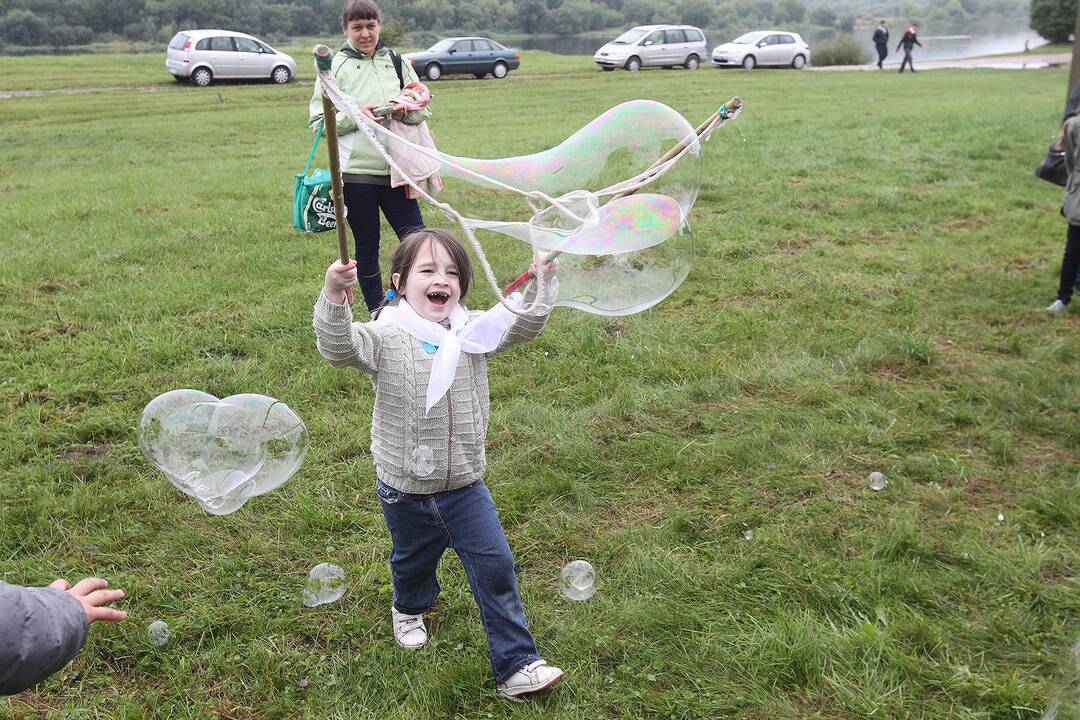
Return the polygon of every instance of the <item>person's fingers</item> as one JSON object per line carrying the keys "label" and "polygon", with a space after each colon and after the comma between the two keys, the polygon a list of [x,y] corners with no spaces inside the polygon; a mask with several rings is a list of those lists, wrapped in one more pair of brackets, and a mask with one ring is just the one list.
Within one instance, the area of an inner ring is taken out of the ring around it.
{"label": "person's fingers", "polygon": [[68,591],[77,596],[84,596],[94,591],[107,587],[108,584],[106,580],[99,578],[87,578],[80,581]]}
{"label": "person's fingers", "polygon": [[87,617],[90,622],[94,622],[99,620],[111,622],[125,620],[128,614],[124,611],[106,607],[92,607],[87,609]]}
{"label": "person's fingers", "polygon": [[64,591],[68,590],[70,586],[66,580],[62,579],[58,579],[51,583],[48,587],[52,589],[56,589]]}
{"label": "person's fingers", "polygon": [[101,589],[90,593],[83,597],[82,601],[84,605],[99,606],[105,605],[117,601],[125,596],[124,590],[119,589]]}

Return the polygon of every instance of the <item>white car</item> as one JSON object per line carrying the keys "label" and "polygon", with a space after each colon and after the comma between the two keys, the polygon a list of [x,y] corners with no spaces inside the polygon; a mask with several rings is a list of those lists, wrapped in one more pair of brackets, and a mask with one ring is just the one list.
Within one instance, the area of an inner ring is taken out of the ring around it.
{"label": "white car", "polygon": [[656,66],[667,67],[682,66],[692,70],[697,69],[707,50],[705,37],[699,28],[683,25],[649,25],[632,28],[602,47],[594,54],[594,60],[605,72],[621,67],[634,72],[645,66]]}
{"label": "white car", "polygon": [[240,32],[206,29],[180,31],[175,34],[168,45],[165,67],[179,81],[189,80],[197,86],[209,86],[214,79],[268,79],[280,84],[286,83],[295,76],[297,67],[293,57],[275,50],[266,43],[253,36]]}
{"label": "white car", "polygon": [[749,32],[728,43],[721,44],[712,50],[712,63],[718,67],[729,66],[740,66],[748,70],[758,66],[789,66],[796,69],[802,69],[811,59],[811,49],[799,34],[790,32],[769,30]]}

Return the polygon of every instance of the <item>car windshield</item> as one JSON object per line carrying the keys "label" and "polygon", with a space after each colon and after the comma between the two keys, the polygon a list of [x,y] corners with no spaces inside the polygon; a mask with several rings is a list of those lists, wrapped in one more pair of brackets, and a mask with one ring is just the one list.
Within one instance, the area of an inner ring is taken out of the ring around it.
{"label": "car windshield", "polygon": [[449,40],[442,40],[438,42],[429,48],[428,47],[428,52],[445,52],[449,50],[453,45],[455,41],[447,39]]}
{"label": "car windshield", "polygon": [[614,40],[612,44],[631,44],[639,40],[645,35],[644,31],[636,29],[627,31]]}
{"label": "car windshield", "polygon": [[188,35],[181,33],[177,33],[172,39],[168,47],[171,49],[182,49],[184,46],[188,38]]}
{"label": "car windshield", "polygon": [[762,32],[750,32],[752,33],[747,33],[739,37],[732,41],[735,44],[740,44],[751,45],[756,43],[766,36],[766,33]]}

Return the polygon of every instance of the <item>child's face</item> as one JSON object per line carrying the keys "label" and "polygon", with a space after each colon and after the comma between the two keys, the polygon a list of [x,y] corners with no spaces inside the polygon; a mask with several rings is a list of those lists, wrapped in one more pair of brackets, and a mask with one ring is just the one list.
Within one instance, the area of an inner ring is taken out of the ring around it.
{"label": "child's face", "polygon": [[375,19],[357,19],[351,21],[344,26],[344,31],[346,36],[357,50],[367,55],[373,55],[378,42],[381,28],[379,20]]}
{"label": "child's face", "polygon": [[415,312],[426,319],[435,322],[440,322],[445,319],[460,300],[459,272],[450,254],[442,244],[434,241],[428,241],[419,251],[410,269],[404,287],[399,286],[401,279],[400,274],[396,273],[392,276],[393,283]]}

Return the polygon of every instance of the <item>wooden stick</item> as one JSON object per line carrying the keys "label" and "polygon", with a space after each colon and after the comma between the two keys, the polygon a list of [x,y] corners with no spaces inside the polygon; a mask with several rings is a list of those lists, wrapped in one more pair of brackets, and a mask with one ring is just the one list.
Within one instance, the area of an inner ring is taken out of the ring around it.
{"label": "wooden stick", "polygon": [[[743,101],[738,97],[734,97],[725,103],[695,129],[695,136],[699,137],[723,114],[740,109]],[[645,172],[645,174],[661,166],[684,150],[690,142],[690,138],[688,137],[681,141],[650,166]],[[509,294],[533,277],[533,273],[527,270],[504,289],[504,294]],[[561,251],[552,251],[541,261],[540,268],[560,256]],[[612,200],[632,194],[637,191],[629,189],[613,195]]]}
{"label": "wooden stick", "polygon": [[[324,129],[329,158],[329,172],[331,176],[332,195],[340,260],[344,266],[350,261],[344,209],[343,190],[340,167],[338,137],[336,122],[336,109],[332,102],[324,93],[322,98]],[[318,69],[329,70],[332,58],[332,50],[324,44],[317,44],[313,49]],[[352,304],[354,298],[352,288],[346,290],[347,301]]]}

